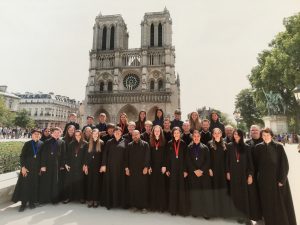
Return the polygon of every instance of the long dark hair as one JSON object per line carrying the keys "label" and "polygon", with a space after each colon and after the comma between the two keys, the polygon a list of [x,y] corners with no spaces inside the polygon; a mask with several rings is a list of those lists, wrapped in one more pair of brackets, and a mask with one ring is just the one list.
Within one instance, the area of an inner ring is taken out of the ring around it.
{"label": "long dark hair", "polygon": [[[244,132],[240,129],[235,129],[233,132],[233,143],[239,146],[241,151],[244,151],[245,149],[244,134]],[[237,133],[240,138],[239,142],[237,144],[234,138],[234,134]]]}
{"label": "long dark hair", "polygon": [[[162,120],[163,122],[164,117],[164,113],[162,109],[161,108],[157,108],[155,112],[155,120]],[[162,112],[162,114],[161,118],[158,118],[157,116],[157,112],[160,111]]]}
{"label": "long dark hair", "polygon": [[[147,114],[145,110],[141,110],[139,113],[138,118],[138,122],[142,122],[145,123],[145,122],[147,119],[146,120],[147,116],[146,118]],[[145,113],[145,117],[143,121],[141,120],[140,116],[143,111]]]}
{"label": "long dark hair", "polygon": [[[76,130],[74,125],[69,125],[66,130],[65,137],[64,135],[64,140],[66,143],[70,143],[73,139],[74,141],[75,135],[75,130]],[[74,130],[74,133],[72,137],[69,136],[69,132],[67,131],[71,128],[75,129]]]}

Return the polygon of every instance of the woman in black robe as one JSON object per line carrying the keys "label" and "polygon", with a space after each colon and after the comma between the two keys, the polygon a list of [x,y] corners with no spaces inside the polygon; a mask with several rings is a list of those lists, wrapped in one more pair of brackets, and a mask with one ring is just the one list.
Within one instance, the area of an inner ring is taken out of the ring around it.
{"label": "woman in black robe", "polygon": [[212,135],[212,140],[208,144],[210,152],[210,156],[211,162],[209,173],[211,177],[214,196],[214,205],[213,216],[218,217],[224,217],[222,218],[230,217],[231,213],[231,209],[230,205],[231,201],[229,197],[228,187],[226,177],[226,155],[227,149],[222,137],[222,131],[218,128],[214,128]]}
{"label": "woman in black robe", "polygon": [[171,127],[171,123],[169,118],[165,118],[164,120],[163,129],[164,136],[166,144],[167,146],[169,142],[170,141],[172,140],[172,131],[170,127]]}
{"label": "woman in black robe", "polygon": [[296,220],[292,197],[287,176],[289,168],[288,160],[282,144],[272,141],[273,133],[269,128],[266,128],[261,131],[261,137],[263,138],[263,142],[257,145],[254,150],[254,159],[257,165],[257,177],[262,210],[262,214],[264,219],[265,225],[297,225]]}
{"label": "woman in black robe", "polygon": [[145,128],[146,116],[146,111],[143,110],[139,112],[139,114],[138,121],[134,122],[136,123],[136,129],[140,131],[141,134],[145,132]]}
{"label": "woman in black robe", "polygon": [[83,136],[81,130],[76,130],[74,135],[75,139],[69,144],[67,153],[65,161],[66,161],[66,180],[65,184],[66,188],[66,192],[65,195],[66,199],[63,203],[68,203],[69,201],[80,200],[81,203],[84,203],[84,173],[83,171],[84,159],[87,149],[88,143],[83,140]]}
{"label": "woman in black robe", "polygon": [[40,141],[44,142],[49,139],[51,138],[50,132],[50,128],[44,128],[42,131],[42,136],[40,140]]}
{"label": "woman in black robe", "polygon": [[123,112],[122,114],[121,112],[119,119],[119,123],[116,125],[119,126],[122,130],[122,134],[124,135],[128,133],[129,132],[128,129],[128,119],[127,114]]}
{"label": "woman in black robe", "polygon": [[92,130],[92,136],[89,143],[88,150],[85,156],[85,163],[84,167],[85,173],[87,176],[87,196],[88,208],[92,207],[96,208],[99,206],[99,202],[101,194],[102,180],[102,175],[100,174],[100,170],[102,159],[102,152],[103,142],[100,138],[100,134],[98,129],[97,128]]}
{"label": "woman in black robe", "polygon": [[103,205],[105,205],[107,209],[114,208],[125,208],[125,198],[126,194],[125,192],[126,188],[125,177],[125,166],[126,148],[127,144],[126,140],[122,136],[122,130],[119,126],[114,129],[114,138],[108,141],[105,146],[100,172],[104,173],[103,178],[103,188],[102,192],[104,197],[103,198]]}
{"label": "woman in black robe", "polygon": [[39,179],[41,148],[44,142],[39,141],[41,134],[41,130],[34,129],[31,133],[32,140],[25,142],[21,152],[20,159],[21,171],[13,194],[12,201],[15,202],[21,201],[21,205],[18,211],[23,212],[25,209],[28,202],[31,209],[35,208],[35,205],[38,201],[38,191]]}
{"label": "woman in black robe", "polygon": [[150,137],[151,164],[150,162],[151,167],[149,171],[150,175],[150,209],[154,211],[158,211],[162,212],[166,210],[166,187],[165,183],[166,181],[165,177],[166,167],[166,160],[165,162],[166,153],[165,142],[162,129],[159,125],[153,127]]}
{"label": "woman in black robe", "polygon": [[157,108],[159,109],[156,109],[155,116],[155,118],[153,122],[152,121],[153,125],[153,126],[158,125],[162,127],[163,127],[164,119],[164,113],[162,109],[161,108]]}
{"label": "woman in black robe", "polygon": [[253,177],[254,171],[250,147],[244,143],[243,131],[238,129],[233,131],[233,141],[227,145],[227,161],[226,165],[227,179],[230,183],[230,195],[234,205],[233,213],[233,217],[238,219],[238,222],[242,223],[251,224],[251,221],[249,220],[250,216],[249,202],[248,187],[253,184]]}
{"label": "woman in black robe", "polygon": [[172,132],[173,139],[168,143],[166,151],[166,162],[167,170],[166,174],[169,178],[169,197],[168,201],[169,205],[169,212],[173,215],[179,214],[185,216],[186,216],[188,212],[187,189],[187,183],[186,178],[188,175],[185,161],[186,153],[187,146],[186,146],[185,142],[180,139],[181,131],[179,127],[173,127]]}
{"label": "woman in black robe", "polygon": [[181,139],[185,142],[187,146],[192,142],[192,136],[189,122],[187,121],[183,123],[182,128],[183,132],[181,136]]}
{"label": "woman in black robe", "polygon": [[193,217],[202,216],[207,220],[213,213],[213,195],[210,177],[209,178],[210,160],[210,153],[208,147],[200,142],[201,136],[199,130],[193,130],[193,140],[188,147],[186,159],[188,171],[189,192],[190,202],[190,212]]}
{"label": "woman in black robe", "polygon": [[[75,130],[75,126],[73,125],[68,125],[70,126],[66,127],[66,131],[65,135],[62,139],[65,143],[65,151],[63,154],[64,160],[64,165],[66,164],[66,160],[68,155],[68,149],[69,145],[74,139]],[[67,179],[67,170],[65,167],[64,170],[61,171],[61,176],[60,183],[61,195],[60,199],[61,199],[64,201],[68,202],[68,198],[69,194],[66,192],[68,191],[66,179]]]}

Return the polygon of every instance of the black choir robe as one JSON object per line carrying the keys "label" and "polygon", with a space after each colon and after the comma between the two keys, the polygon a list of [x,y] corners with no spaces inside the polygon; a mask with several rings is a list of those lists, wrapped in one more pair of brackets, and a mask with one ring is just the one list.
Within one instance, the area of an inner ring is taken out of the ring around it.
{"label": "black choir robe", "polygon": [[101,137],[101,139],[104,143],[105,146],[106,144],[109,140],[110,140],[114,138],[114,135],[112,135],[106,134],[108,135],[103,135],[105,136]]}
{"label": "black choir robe", "polygon": [[247,179],[250,174],[254,179],[254,171],[250,146],[246,145],[242,146],[235,143],[236,142],[232,142],[227,145],[227,152],[226,156],[227,160],[226,165],[226,172],[230,173],[230,195],[234,205],[233,212],[233,217],[238,218],[250,218],[249,199],[248,189],[252,184],[248,186]]}
{"label": "black choir robe", "polygon": [[[273,141],[268,144],[264,142],[257,145],[254,150],[254,159],[257,165],[257,178],[259,189],[260,198],[261,200],[262,212],[265,223],[265,225],[296,225],[296,220],[292,197],[287,176],[289,168],[288,160],[284,149],[282,145]],[[284,185],[282,187],[278,187],[278,181]]]}
{"label": "black choir robe", "polygon": [[88,143],[84,141],[81,143],[76,140],[75,140],[70,143],[68,147],[68,151],[66,155],[66,160],[65,160],[67,165],[70,166],[70,170],[66,171],[65,188],[66,194],[65,192],[65,197],[66,199],[75,200],[83,200],[84,198],[84,175],[83,168],[85,157],[86,152],[87,154]]}
{"label": "black choir robe", "polygon": [[187,146],[192,142],[192,134],[191,133],[185,134],[187,133],[183,133],[181,136],[181,139],[185,142]]}
{"label": "black choir robe", "polygon": [[133,141],[132,136],[130,133],[127,133],[123,135],[123,137],[127,143],[127,144]]}
{"label": "black choir robe", "polygon": [[163,131],[166,143],[166,146],[169,142],[170,141],[172,140],[172,135],[171,131],[165,132],[167,131]]}
{"label": "black choir robe", "polygon": [[[23,204],[28,203],[34,203],[38,202],[39,180],[40,163],[41,155],[41,150],[44,142],[38,141],[36,142],[32,140],[25,142],[21,152],[20,159],[20,164],[21,168],[24,167],[29,171],[26,177],[23,177],[21,171],[14,191],[12,198],[12,201],[15,202],[22,201]],[[33,143],[37,152],[36,157],[34,153],[34,148],[32,145]]]}
{"label": "black choir robe", "polygon": [[96,151],[96,142],[93,142],[93,149],[85,154],[85,163],[88,167],[88,173],[86,183],[87,181],[87,185],[86,192],[87,190],[86,196],[86,200],[89,201],[100,201],[101,206],[102,204],[102,199],[100,199],[101,195],[102,179],[102,174],[100,173],[100,169],[102,161],[103,147],[103,142],[104,141],[100,140],[101,147],[101,151]]}
{"label": "black choir robe", "polygon": [[145,132],[141,134],[141,139],[148,143],[149,145],[150,143],[150,134],[146,132]]}
{"label": "black choir robe", "polygon": [[227,150],[223,148],[221,142],[216,142],[216,146],[217,146],[216,150],[211,146],[212,141],[207,144],[209,145],[208,146],[210,151],[210,155],[211,163],[210,167],[213,172],[213,176],[212,177],[211,176],[214,199],[214,208],[213,212],[215,217],[229,217],[231,216],[232,208],[232,203],[229,196],[228,186],[226,178],[226,156]]}
{"label": "black choir robe", "polygon": [[[191,215],[196,216],[207,216],[209,217],[213,215],[213,193],[212,189],[211,180],[209,176],[210,162],[210,154],[209,150],[207,146],[201,143],[197,144],[192,143],[188,146],[186,160],[188,171],[189,194],[190,200],[190,211]],[[203,171],[203,176],[197,177],[194,171],[199,170]]]}
{"label": "black choir robe", "polygon": [[139,209],[143,209],[148,207],[148,177],[149,179],[148,173],[144,176],[143,171],[144,167],[149,168],[150,166],[150,151],[148,143],[140,139],[137,143],[133,141],[128,144],[126,162],[126,167],[129,168],[130,174],[128,178],[128,187],[127,191],[128,195],[128,204],[130,207],[134,207]]}
{"label": "black choir robe", "polygon": [[201,135],[201,143],[205,144],[207,146],[209,141],[213,140],[212,139],[212,135],[210,131],[205,132],[203,129],[200,133]]}
{"label": "black choir robe", "polygon": [[248,187],[249,203],[250,219],[256,221],[258,221],[262,219],[262,211],[260,202],[259,197],[259,193],[257,181],[257,167],[256,162],[254,159],[254,151],[256,144],[263,142],[262,138],[258,138],[260,139],[251,139],[246,141],[246,145],[247,143],[250,147],[251,154],[253,162],[254,169],[253,184]]}
{"label": "black choir robe", "polygon": [[126,155],[126,151],[127,143],[123,137],[118,141],[114,138],[106,142],[105,148],[103,153],[102,166],[106,166],[106,171],[103,176],[103,190],[102,188],[103,196],[103,203],[108,209],[113,208],[121,208],[125,207],[126,187],[125,167]]}
{"label": "black choir robe", "polygon": [[41,173],[40,184],[40,199],[39,199],[41,203],[45,203],[49,202],[56,203],[61,200],[62,190],[63,192],[63,187],[61,182],[62,178],[62,174],[64,173],[65,167],[64,155],[65,153],[65,144],[64,140],[51,138],[45,142],[43,147],[41,151],[41,167],[46,167],[46,171]]}
{"label": "black choir robe", "polygon": [[140,131],[141,134],[145,132],[146,131],[145,128],[145,120],[143,121],[137,121],[135,122],[136,126],[136,130]]}
{"label": "black choir robe", "polygon": [[169,194],[168,198],[168,202],[169,212],[173,215],[179,214],[185,216],[188,214],[188,203],[187,182],[186,178],[184,178],[184,172],[187,172],[185,157],[186,157],[186,151],[187,147],[184,141],[180,140],[180,144],[179,151],[177,159],[174,147],[174,142],[176,142],[172,140],[167,144],[166,155],[166,161],[167,169],[170,173],[168,188],[169,188],[168,193]]}
{"label": "black choir robe", "polygon": [[155,145],[150,147],[151,155],[151,164],[152,172],[150,176],[150,209],[154,211],[158,211],[162,212],[166,210],[167,209],[166,186],[166,175],[161,173],[162,167],[166,167],[166,149],[165,145],[161,146],[160,146],[157,141],[155,142],[159,145],[156,149]]}
{"label": "black choir robe", "polygon": [[223,123],[221,123],[219,119],[216,121],[211,120],[210,123],[210,128],[209,128],[211,133],[212,133],[214,128],[219,128],[222,132],[222,137],[225,138],[225,127]]}

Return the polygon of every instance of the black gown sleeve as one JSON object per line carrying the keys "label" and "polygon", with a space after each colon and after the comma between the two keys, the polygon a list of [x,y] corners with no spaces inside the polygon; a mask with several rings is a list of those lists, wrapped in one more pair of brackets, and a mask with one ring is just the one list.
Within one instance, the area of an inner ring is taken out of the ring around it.
{"label": "black gown sleeve", "polygon": [[145,166],[143,166],[149,168],[150,166],[151,154],[150,150],[149,145],[146,141],[144,144],[145,150]]}
{"label": "black gown sleeve", "polygon": [[289,165],[288,161],[287,156],[283,147],[281,144],[277,144],[276,142],[276,148],[278,149],[279,155],[279,165],[278,178],[278,182],[285,184],[287,180],[287,177],[289,169]]}
{"label": "black gown sleeve", "polygon": [[108,152],[111,145],[111,142],[110,141],[106,143],[104,149],[102,156],[102,161],[101,166],[106,166],[107,164]]}
{"label": "black gown sleeve", "polygon": [[204,173],[208,174],[208,172],[210,168],[210,154],[209,150],[207,146],[203,145],[203,149],[204,157],[205,159],[203,164],[201,168],[200,168]]}
{"label": "black gown sleeve", "polygon": [[21,168],[23,167],[27,167],[26,162],[26,155],[27,147],[29,143],[30,142],[27,142],[23,145],[22,150],[20,156],[20,160]]}

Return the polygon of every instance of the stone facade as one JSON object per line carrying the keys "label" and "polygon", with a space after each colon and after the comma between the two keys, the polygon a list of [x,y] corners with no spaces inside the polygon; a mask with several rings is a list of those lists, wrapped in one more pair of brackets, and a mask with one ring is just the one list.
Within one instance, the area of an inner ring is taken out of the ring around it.
{"label": "stone facade", "polygon": [[79,102],[66,96],[56,95],[52,92],[47,94],[39,92],[34,94],[26,92],[25,94],[21,94],[17,93],[17,95],[21,98],[19,106],[20,110],[24,109],[28,111],[28,113],[36,122],[38,127],[42,128],[51,127],[59,127],[63,128],[68,120],[69,113],[77,113],[79,116]]}
{"label": "stone facade", "polygon": [[19,107],[20,97],[17,96],[17,95],[7,92],[7,86],[3,85],[1,85],[0,88],[0,97],[2,97],[4,101],[6,106],[11,112],[15,112],[18,111]]}
{"label": "stone facade", "polygon": [[153,120],[155,111],[158,107],[163,109],[166,115],[172,116],[174,111],[180,107],[180,89],[179,76],[175,74],[175,49],[172,45],[172,22],[169,12],[166,8],[163,12],[145,13],[144,17],[141,23],[141,48],[133,49],[128,49],[128,36],[127,27],[121,15],[116,15],[104,16],[100,14],[96,17],[94,27],[93,45],[90,54],[90,64],[88,81],[86,87],[86,97],[84,101],[85,111],[85,116],[92,115],[96,117],[102,112],[106,113],[109,121],[116,123],[121,112],[126,112],[130,120],[136,121],[140,110],[145,110],[147,113],[147,118]]}

